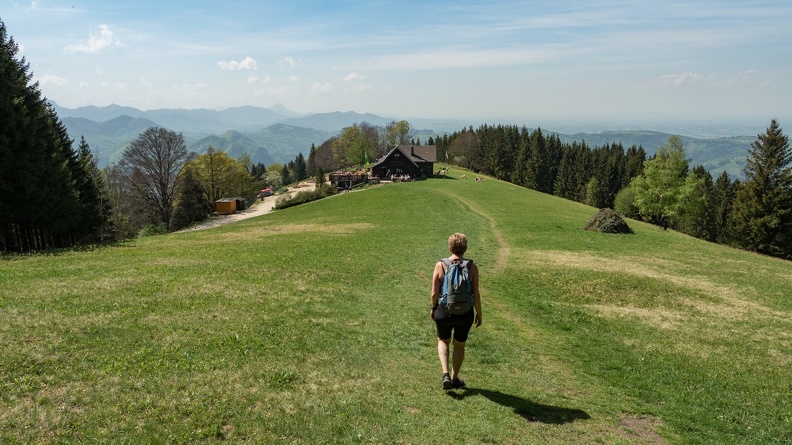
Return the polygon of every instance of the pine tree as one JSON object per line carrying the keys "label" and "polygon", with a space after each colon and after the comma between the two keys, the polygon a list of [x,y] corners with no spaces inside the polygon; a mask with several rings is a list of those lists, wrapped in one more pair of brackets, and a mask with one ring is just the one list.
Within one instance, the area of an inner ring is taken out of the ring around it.
{"label": "pine tree", "polygon": [[[285,186],[291,183],[292,181],[290,170],[288,166],[289,165],[283,165],[281,171],[281,180],[283,185]],[[293,161],[290,162],[293,164]]]}
{"label": "pine tree", "polygon": [[173,230],[178,230],[188,226],[193,223],[205,220],[212,213],[212,205],[205,199],[204,190],[201,184],[194,175],[192,169],[185,169],[180,180],[177,198],[171,224]]}
{"label": "pine tree", "polygon": [[316,170],[315,175],[315,188],[320,191],[325,188],[325,179],[326,181],[324,170],[320,167],[319,166]]}
{"label": "pine tree", "polygon": [[792,166],[792,154],[788,139],[774,118],[764,134],[760,134],[751,146],[744,171],[746,179],[737,190],[733,210],[733,222],[735,241],[738,245],[745,249],[783,258],[792,258]]}
{"label": "pine tree", "polygon": [[309,153],[306,163],[306,177],[314,177],[316,170],[316,149],[315,144],[312,144]]}
{"label": "pine tree", "polygon": [[518,173],[522,186],[547,193],[552,193],[553,183],[548,184],[548,179],[543,169],[547,160],[546,145],[547,142],[540,127],[528,134],[523,132],[518,152],[519,166],[520,170]]}
{"label": "pine tree", "polygon": [[635,177],[639,176],[643,171],[643,166],[646,159],[646,152],[642,147],[633,145],[628,149],[626,153],[625,170],[622,179],[621,187],[626,187],[631,181]]}
{"label": "pine tree", "polygon": [[577,186],[573,176],[576,157],[575,151],[569,146],[564,146],[563,153],[559,164],[557,177],[554,184],[553,195],[572,200],[575,200],[577,196]]}
{"label": "pine tree", "polygon": [[528,131],[526,127],[521,127],[515,155],[514,167],[511,174],[511,182],[520,186],[527,187],[526,177],[529,166],[530,152],[530,139]]}
{"label": "pine tree", "polygon": [[4,161],[0,167],[0,249],[16,251],[36,250],[75,245],[86,225],[76,185],[84,180],[86,173],[72,147],[72,141],[53,109],[42,96],[37,83],[31,83],[32,75],[24,58],[17,60],[18,46],[7,34],[4,23],[0,20],[0,92],[0,154]]}
{"label": "pine tree", "polygon": [[301,181],[307,178],[307,168],[304,156],[301,151],[296,157],[294,163],[294,173],[296,181]]}
{"label": "pine tree", "polygon": [[24,99],[31,76],[27,72],[29,67],[23,58],[17,61],[18,46],[11,36],[7,36],[4,23],[0,20],[0,92],[0,117],[0,172],[0,250],[21,251],[26,250],[25,233],[33,217],[26,212],[27,207],[25,203],[30,197],[27,190],[34,185],[31,181],[31,175],[26,173],[36,168],[35,164],[40,161],[39,151],[34,151],[31,131],[29,131],[31,120]]}
{"label": "pine tree", "polygon": [[101,239],[106,225],[111,213],[110,204],[103,176],[98,169],[96,160],[86,140],[81,136],[77,152],[77,160],[81,174],[76,180],[76,186],[79,202],[82,209],[82,236],[88,241]]}
{"label": "pine tree", "polygon": [[545,144],[545,151],[542,155],[542,172],[540,184],[540,190],[548,194],[553,193],[554,185],[558,175],[559,167],[563,153],[563,147],[557,134],[547,136]]}
{"label": "pine tree", "polygon": [[728,174],[724,171],[715,182],[713,193],[713,201],[712,205],[715,213],[714,220],[715,242],[723,244],[729,244],[731,239],[729,230],[732,217],[732,210],[736,186],[737,182],[732,182]]}
{"label": "pine tree", "polygon": [[258,183],[262,179],[262,175],[266,173],[266,168],[263,163],[260,162],[255,164],[251,167],[250,176]]}

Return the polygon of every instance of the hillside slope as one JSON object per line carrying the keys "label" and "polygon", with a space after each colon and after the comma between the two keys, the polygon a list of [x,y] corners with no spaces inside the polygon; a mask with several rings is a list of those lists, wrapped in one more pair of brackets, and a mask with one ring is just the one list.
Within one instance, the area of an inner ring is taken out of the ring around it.
{"label": "hillside slope", "polygon": [[[7,443],[45,442],[298,443],[450,443],[553,444],[586,443],[694,443],[789,443],[792,310],[789,263],[711,244],[630,220],[636,235],[608,235],[581,230],[595,209],[490,179],[484,182],[455,179],[390,184],[334,197],[214,229],[149,238],[93,250],[7,258],[0,270],[0,413],[0,441]],[[484,325],[470,334],[463,373],[468,390],[441,392],[435,333],[429,317],[429,284],[433,264],[447,254],[446,238],[457,230],[470,236],[469,253],[481,270]],[[449,428],[449,419],[465,419],[465,428]]]}

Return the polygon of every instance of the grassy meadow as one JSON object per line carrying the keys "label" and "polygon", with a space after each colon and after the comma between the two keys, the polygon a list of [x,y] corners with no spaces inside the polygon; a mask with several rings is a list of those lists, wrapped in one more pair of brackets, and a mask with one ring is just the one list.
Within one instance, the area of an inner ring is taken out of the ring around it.
{"label": "grassy meadow", "polygon": [[[714,245],[631,220],[635,235],[608,235],[581,230],[596,209],[495,181],[435,179],[421,182],[389,184],[345,194],[214,229],[152,237],[97,249],[0,258],[0,443],[105,443],[128,444],[214,443],[551,444],[792,444],[792,263]],[[463,373],[468,390],[442,392],[434,326],[429,319],[429,286],[433,264],[446,253],[446,237],[457,230],[469,235],[468,255],[480,265],[484,324],[471,332]]]}

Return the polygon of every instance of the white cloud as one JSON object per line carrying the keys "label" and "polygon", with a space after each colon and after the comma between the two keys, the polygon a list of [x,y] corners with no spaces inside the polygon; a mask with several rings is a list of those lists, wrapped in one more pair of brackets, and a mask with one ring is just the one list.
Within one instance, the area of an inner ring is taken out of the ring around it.
{"label": "white cloud", "polygon": [[44,5],[41,1],[35,0],[30,3],[30,5],[27,9],[27,11],[40,12],[61,12],[74,11],[75,6],[68,6],[64,5],[62,6],[58,6]]}
{"label": "white cloud", "polygon": [[429,66],[432,70],[445,69],[458,69],[492,67],[501,67],[527,65],[532,65],[551,62],[560,58],[564,54],[557,48],[546,47],[545,48],[514,50],[482,50],[460,51],[456,50],[436,51],[430,51],[422,53],[395,54],[379,57],[372,62],[371,67],[383,70],[425,70]]}
{"label": "white cloud", "polygon": [[750,70],[743,71],[738,73],[738,76],[742,76],[756,74],[758,73],[758,70],[752,69],[748,69]]}
{"label": "white cloud", "polygon": [[68,80],[64,78],[55,75],[49,74],[45,75],[38,79],[41,85],[45,85],[62,86],[68,84]]}
{"label": "white cloud", "polygon": [[341,80],[346,81],[352,81],[361,80],[365,79],[365,76],[360,74],[354,72],[349,74]]}
{"label": "white cloud", "polygon": [[260,83],[267,84],[271,82],[271,78],[269,75],[262,78],[254,74],[254,75],[249,76],[247,80],[249,84],[256,84]]}
{"label": "white cloud", "polygon": [[109,88],[113,91],[115,92],[122,91],[127,91],[129,88],[129,84],[121,82],[105,82],[101,84],[102,87]]}
{"label": "white cloud", "polygon": [[225,62],[227,61],[221,61],[217,63],[219,68],[225,70],[257,70],[257,63],[252,57],[248,56],[239,62],[235,61]]}
{"label": "white cloud", "polygon": [[689,84],[695,83],[703,81],[707,79],[706,77],[698,73],[688,71],[678,74],[664,75],[660,77],[661,84],[662,86],[679,87]]}
{"label": "white cloud", "polygon": [[188,97],[203,97],[206,93],[204,92],[207,86],[208,85],[199,83],[197,84],[188,84],[174,85],[174,87],[177,91],[181,92],[183,96]]}
{"label": "white cloud", "polygon": [[69,45],[63,49],[64,51],[72,54],[81,52],[93,54],[98,54],[106,48],[113,46],[121,46],[121,42],[117,39],[107,25],[100,25],[98,33],[90,33],[88,41],[83,44]]}
{"label": "white cloud", "polygon": [[295,75],[293,75],[286,79],[287,82],[295,82],[299,81],[299,77]]}
{"label": "white cloud", "polygon": [[371,91],[372,89],[371,85],[369,84],[358,84],[360,85],[356,85],[349,89],[345,90],[347,92],[354,93],[358,94],[367,91]]}
{"label": "white cloud", "polygon": [[328,93],[332,91],[333,87],[331,83],[323,83],[315,82],[311,87],[308,94],[315,94]]}
{"label": "white cloud", "polygon": [[298,67],[300,65],[291,57],[283,57],[279,62],[279,66],[284,67],[288,66],[289,67],[293,69]]}

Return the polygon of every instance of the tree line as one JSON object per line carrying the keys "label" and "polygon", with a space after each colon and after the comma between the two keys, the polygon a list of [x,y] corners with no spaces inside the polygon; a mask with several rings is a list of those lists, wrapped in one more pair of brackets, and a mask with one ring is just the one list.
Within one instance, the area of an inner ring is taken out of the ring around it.
{"label": "tree line", "polygon": [[0,251],[12,251],[19,252],[64,247],[103,240],[103,227],[109,211],[101,176],[96,166],[96,160],[83,139],[78,148],[74,150],[66,129],[51,106],[42,95],[37,83],[31,83],[32,76],[25,58],[17,58],[19,47],[7,33],[4,23],[0,21],[0,126],[0,218]]}
{"label": "tree line", "polygon": [[626,149],[621,143],[607,144],[601,147],[590,147],[585,142],[561,143],[559,135],[543,132],[541,128],[529,130],[525,127],[502,125],[483,125],[476,129],[471,128],[429,139],[437,148],[438,160],[492,176],[531,189],[598,207],[613,207],[618,192],[629,184],[632,179],[641,174],[647,153],[642,147],[634,145]]}
{"label": "tree line", "polygon": [[778,122],[774,118],[765,133],[758,135],[748,151],[744,181],[733,179],[725,172],[715,178],[701,166],[691,167],[680,138],[674,135],[648,159],[644,148],[634,145],[626,149],[619,143],[590,148],[585,142],[561,143],[557,135],[543,133],[541,129],[530,131],[524,127],[483,125],[477,129],[469,128],[431,140],[438,147],[438,159],[535,190],[601,208],[614,208],[627,216],[655,224],[665,229],[671,228],[698,238],[786,259],[792,258],[792,150]]}

